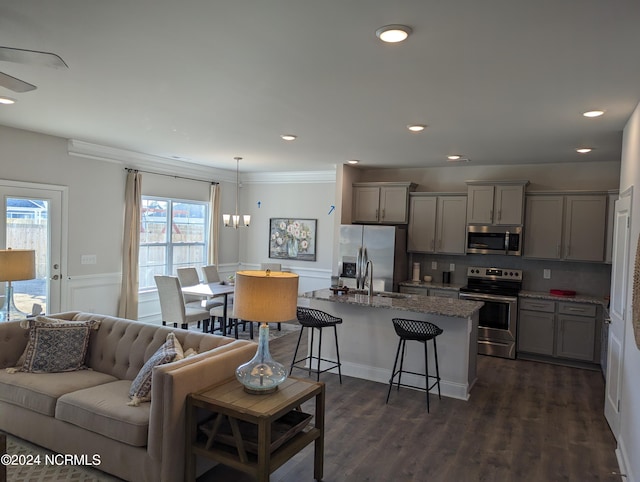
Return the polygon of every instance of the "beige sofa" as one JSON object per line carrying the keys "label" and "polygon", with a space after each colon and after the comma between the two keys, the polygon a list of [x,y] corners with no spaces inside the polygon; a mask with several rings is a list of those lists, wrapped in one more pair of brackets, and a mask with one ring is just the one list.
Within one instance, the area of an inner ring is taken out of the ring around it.
{"label": "beige sofa", "polygon": [[[3,368],[15,366],[28,341],[28,332],[16,322],[0,323],[0,430],[24,439],[62,454],[86,455],[91,462],[97,453],[101,462],[95,468],[129,481],[183,481],[185,449],[185,399],[188,394],[233,376],[236,367],[252,358],[256,350],[255,343],[220,336],[153,325],[114,317],[77,312],[68,312],[52,316],[69,320],[101,320],[99,329],[92,332],[86,362],[90,370],[59,373],[9,373]],[[136,407],[128,405],[131,382],[149,357],[163,344],[172,330],[185,349],[194,348],[198,355],[153,368],[151,400]]]}

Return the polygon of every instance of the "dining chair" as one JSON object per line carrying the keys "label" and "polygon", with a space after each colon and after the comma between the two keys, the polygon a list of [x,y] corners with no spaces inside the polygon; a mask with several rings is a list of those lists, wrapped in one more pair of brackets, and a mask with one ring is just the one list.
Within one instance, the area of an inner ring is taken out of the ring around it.
{"label": "dining chair", "polygon": [[217,283],[221,281],[216,265],[209,265],[201,267],[204,279],[206,283]]}
{"label": "dining chair", "polygon": [[[224,326],[224,320],[223,307],[216,307],[211,310],[211,315],[213,319],[217,319],[219,322],[220,328],[223,334],[231,333],[231,330],[235,323],[237,323],[237,319],[233,315],[233,295],[228,295],[228,313],[231,313],[228,326]],[[219,283],[221,280],[216,265],[209,265],[201,267],[205,283]],[[243,330],[246,329],[246,323],[243,323]],[[253,339],[253,330],[251,330],[251,339]],[[212,332],[213,330],[213,323],[212,325]]]}
{"label": "dining chair", "polygon": [[[186,307],[198,309],[200,308],[204,309],[211,310],[217,307],[224,306],[222,302],[209,299],[204,299],[196,295],[183,294],[186,306]],[[181,286],[192,286],[200,284],[199,276],[196,267],[186,267],[176,269],[177,276],[180,281]],[[213,316],[210,314],[211,330],[213,330]],[[208,326],[204,326],[204,332],[209,331]],[[198,328],[200,328],[200,324],[198,321]]]}
{"label": "dining chair", "polygon": [[158,275],[154,277],[158,292],[160,302],[162,318],[162,324],[172,323],[177,329],[179,323],[182,329],[188,329],[189,323],[209,320],[210,315],[209,310],[203,308],[187,307],[185,303],[179,278],[172,276],[162,276]]}

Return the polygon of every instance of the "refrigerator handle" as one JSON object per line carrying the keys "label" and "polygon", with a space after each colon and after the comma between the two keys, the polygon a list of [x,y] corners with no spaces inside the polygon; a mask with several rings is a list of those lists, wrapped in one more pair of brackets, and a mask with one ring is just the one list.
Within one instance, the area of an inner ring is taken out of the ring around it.
{"label": "refrigerator handle", "polygon": [[363,247],[359,247],[358,250],[356,262],[356,288],[359,289],[361,288],[360,284],[362,275],[361,270],[362,248]]}
{"label": "refrigerator handle", "polygon": [[361,284],[362,284],[361,288],[364,289],[365,287],[367,273],[366,272],[366,268],[368,261],[368,257],[367,248],[364,248],[363,252],[362,263],[361,271],[362,275],[362,279]]}

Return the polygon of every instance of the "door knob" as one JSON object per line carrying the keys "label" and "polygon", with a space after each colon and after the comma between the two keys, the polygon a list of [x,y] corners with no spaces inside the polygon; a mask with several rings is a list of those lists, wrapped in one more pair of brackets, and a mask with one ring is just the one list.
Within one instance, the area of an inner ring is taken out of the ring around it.
{"label": "door knob", "polygon": [[607,324],[611,324],[612,321],[610,317],[606,317],[605,319],[604,317],[604,323]]}
{"label": "door knob", "polygon": [[54,275],[49,279],[53,280],[57,280],[59,279],[59,275],[55,274],[57,275]]}

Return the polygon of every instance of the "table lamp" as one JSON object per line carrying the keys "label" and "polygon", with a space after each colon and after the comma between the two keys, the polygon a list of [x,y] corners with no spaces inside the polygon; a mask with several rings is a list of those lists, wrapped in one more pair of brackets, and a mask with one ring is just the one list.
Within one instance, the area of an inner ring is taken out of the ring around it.
{"label": "table lamp", "polygon": [[267,271],[239,271],[236,275],[234,298],[234,309],[235,317],[239,320],[254,322],[260,322],[258,346],[256,354],[249,362],[240,366],[236,370],[236,377],[248,393],[261,394],[272,393],[287,378],[287,371],[283,365],[272,359],[269,350],[269,322],[286,322],[296,319],[299,275],[286,272],[275,272]]}
{"label": "table lamp", "polygon": [[0,322],[26,318],[27,314],[19,310],[14,304],[12,281],[29,280],[35,278],[35,250],[30,250],[8,249],[6,250],[0,250],[0,282],[8,282],[8,286],[5,292],[4,304],[0,311]]}

